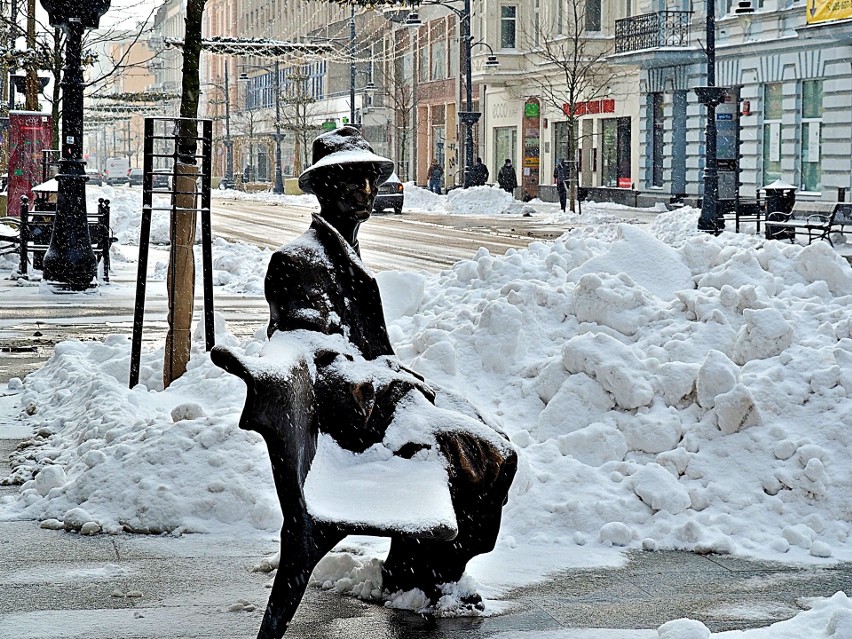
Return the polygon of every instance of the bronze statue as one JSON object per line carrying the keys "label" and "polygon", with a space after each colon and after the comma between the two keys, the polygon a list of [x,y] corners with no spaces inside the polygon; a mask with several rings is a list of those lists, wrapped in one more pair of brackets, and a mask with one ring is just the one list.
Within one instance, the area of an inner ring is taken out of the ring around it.
{"label": "bronze statue", "polygon": [[[278,250],[271,258],[264,287],[271,314],[267,332],[272,345],[278,332],[296,336],[308,355],[296,358],[286,369],[258,358],[241,357],[220,346],[213,349],[214,362],[243,379],[249,388],[240,426],[257,431],[266,439],[284,519],[281,534],[280,563],[258,639],[280,639],[292,618],[316,563],[348,534],[374,534],[392,537],[391,548],[383,568],[383,588],[390,592],[419,588],[435,603],[441,595],[441,585],[459,581],[470,558],[493,549],[499,530],[502,510],[516,470],[517,456],[507,438],[487,425],[467,401],[429,383],[395,359],[384,320],[378,286],[360,260],[357,235],[360,225],[370,217],[378,186],[393,172],[392,162],[375,154],[356,128],[344,127],[318,137],[313,144],[313,164],[299,177],[302,190],[316,195],[322,208],[305,234]],[[315,456],[319,434],[330,435],[341,448],[359,453],[382,441],[389,426],[406,402],[428,415],[436,414],[431,443],[420,439],[395,447],[394,455],[408,460],[425,448],[435,447],[444,459],[456,525],[414,532],[387,526],[360,527],[313,517],[305,503],[305,482]],[[466,604],[481,608],[481,599],[474,598]]]}

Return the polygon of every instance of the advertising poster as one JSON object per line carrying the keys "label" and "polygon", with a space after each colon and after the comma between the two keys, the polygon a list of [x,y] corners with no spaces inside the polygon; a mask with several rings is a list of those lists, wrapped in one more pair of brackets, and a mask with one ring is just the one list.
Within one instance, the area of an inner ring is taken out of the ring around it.
{"label": "advertising poster", "polygon": [[38,112],[10,111],[9,128],[8,191],[7,207],[9,215],[18,216],[20,212],[20,198],[24,195],[29,196],[31,203],[33,199],[32,187],[41,183],[42,171],[41,163],[42,151],[52,149],[52,116]]}

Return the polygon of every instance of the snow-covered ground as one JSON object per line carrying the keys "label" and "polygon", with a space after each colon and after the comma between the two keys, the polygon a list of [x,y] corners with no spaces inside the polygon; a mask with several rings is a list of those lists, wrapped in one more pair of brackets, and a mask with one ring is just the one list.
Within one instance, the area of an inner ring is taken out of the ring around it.
{"label": "snow-covered ground", "polygon": [[[510,435],[521,460],[495,551],[471,561],[465,586],[482,590],[493,601],[510,587],[536,582],[565,567],[618,564],[624,549],[679,549],[821,565],[852,560],[852,268],[825,241],[802,247],[729,232],[715,238],[696,232],[698,211],[659,212],[652,225],[612,223],[614,207],[585,204],[580,227],[556,240],[498,256],[484,250],[438,275],[388,271],[378,274],[391,340],[401,360],[434,382],[461,393]],[[124,337],[60,344],[42,369],[7,386],[20,400],[12,410],[33,444],[15,455],[11,481],[22,483],[19,493],[0,502],[0,520],[30,518],[49,528],[72,528],[87,534],[122,532],[275,534],[281,516],[262,439],[237,427],[245,393],[243,382],[215,367],[203,351],[201,328],[188,372],[165,392],[160,381],[163,350],[144,353],[140,386],[127,390],[130,342]],[[409,186],[406,207],[449,213],[569,216],[551,204],[507,202],[499,190],[482,187],[440,196]],[[358,551],[331,554],[316,568],[316,584],[369,598],[375,596],[384,540],[350,539]],[[749,639],[852,636],[852,603],[841,592],[788,622],[735,635]],[[216,281],[227,290],[260,296],[268,251],[216,240]],[[133,245],[136,191],[110,189],[117,235],[125,245]],[[248,357],[262,356],[265,341],[261,325],[254,339],[239,343],[220,322],[216,339]],[[658,629],[660,639],[697,639],[711,635],[699,622],[679,620]],[[420,600],[412,593],[395,599],[394,605],[417,608]],[[522,635],[530,639],[570,637],[553,632]],[[296,201],[315,207],[309,195]]]}

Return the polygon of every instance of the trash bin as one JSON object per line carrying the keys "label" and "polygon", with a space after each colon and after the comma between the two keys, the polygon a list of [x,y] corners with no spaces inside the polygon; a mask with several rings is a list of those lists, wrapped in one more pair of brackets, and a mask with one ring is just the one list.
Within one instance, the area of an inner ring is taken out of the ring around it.
{"label": "trash bin", "polygon": [[771,221],[786,221],[790,219],[795,202],[797,188],[793,185],[784,182],[779,179],[770,184],[763,187],[765,194],[765,215],[766,222],[765,233],[766,239],[788,240],[792,241],[795,235],[795,229],[780,227],[772,225]]}

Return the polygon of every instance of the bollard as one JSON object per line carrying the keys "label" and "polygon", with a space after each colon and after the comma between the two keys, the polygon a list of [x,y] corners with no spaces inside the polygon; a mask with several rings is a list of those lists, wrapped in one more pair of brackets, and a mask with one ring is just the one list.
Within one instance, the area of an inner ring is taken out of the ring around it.
{"label": "bollard", "polygon": [[28,278],[28,263],[27,258],[29,235],[29,199],[25,194],[21,198],[20,219],[19,234],[20,242],[19,252],[20,258],[19,268],[21,277]]}
{"label": "bollard", "polygon": [[98,202],[99,234],[99,242],[102,253],[103,265],[103,281],[109,284],[110,256],[110,248],[111,244],[110,235],[110,200],[99,198]]}

